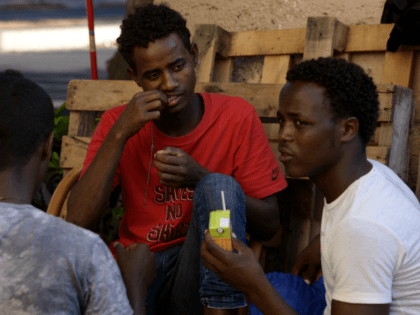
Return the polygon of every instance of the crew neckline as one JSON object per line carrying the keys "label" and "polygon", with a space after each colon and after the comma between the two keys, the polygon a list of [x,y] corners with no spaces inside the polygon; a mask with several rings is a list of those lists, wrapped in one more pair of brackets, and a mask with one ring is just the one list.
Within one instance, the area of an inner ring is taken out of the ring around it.
{"label": "crew neckline", "polygon": [[377,172],[376,167],[376,165],[369,159],[367,159],[368,161],[372,166],[371,170],[367,173],[359,178],[349,185],[343,193],[333,201],[331,203],[327,203],[325,196],[324,198],[324,206],[325,210],[329,211],[335,208],[346,196],[354,186],[366,180],[372,176]]}
{"label": "crew neckline", "polygon": [[178,146],[183,145],[195,140],[196,138],[200,136],[205,129],[208,121],[210,106],[209,106],[210,99],[206,93],[195,93],[202,97],[204,106],[204,112],[200,122],[194,129],[187,134],[183,136],[177,137],[172,137],[165,134],[159,130],[156,126],[152,120],[151,122],[153,125],[153,131],[156,138],[164,142],[170,142],[174,146]]}

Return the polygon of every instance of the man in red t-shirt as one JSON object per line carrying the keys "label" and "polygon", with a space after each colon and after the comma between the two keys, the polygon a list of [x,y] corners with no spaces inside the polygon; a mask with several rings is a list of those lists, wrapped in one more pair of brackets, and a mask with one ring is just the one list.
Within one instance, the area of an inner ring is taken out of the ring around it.
{"label": "man in red t-shirt", "polygon": [[205,314],[234,312],[237,308],[246,305],[242,294],[222,282],[218,277],[203,266],[200,260],[200,245],[203,240],[203,231],[208,228],[209,211],[221,209],[220,191],[225,191],[226,205],[231,211],[233,230],[238,238],[245,240],[245,230],[260,240],[270,239],[278,230],[279,216],[276,193],[285,188],[287,184],[279,168],[254,108],[241,98],[207,93],[194,94],[196,79],[194,68],[198,63],[198,49],[196,43],[190,43],[190,34],[181,15],[165,5],[149,5],[138,9],[123,22],[121,35],[117,40],[119,50],[129,65],[128,72],[131,77],[144,92],[137,93],[128,104],[116,107],[104,113],[89,145],[82,176],[69,197],[67,220],[86,228],[92,228],[103,216],[111,191],[121,183],[125,212],[119,230],[119,242],[125,246],[135,243],[147,243],[156,256],[159,274],[148,292],[148,314],[200,314],[203,303]]}

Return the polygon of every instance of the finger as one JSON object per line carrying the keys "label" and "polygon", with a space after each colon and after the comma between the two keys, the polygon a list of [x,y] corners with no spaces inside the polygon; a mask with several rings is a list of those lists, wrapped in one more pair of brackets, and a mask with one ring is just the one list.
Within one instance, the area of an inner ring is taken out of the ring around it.
{"label": "finger", "polygon": [[300,276],[300,274],[302,271],[302,270],[306,269],[308,265],[308,261],[306,260],[300,259],[298,258],[293,267],[291,271],[291,272],[293,275]]}
{"label": "finger", "polygon": [[203,242],[201,248],[201,256],[203,261],[203,265],[209,269],[214,272],[217,272],[216,267],[216,266],[220,265],[220,261],[219,261],[212,256],[208,250],[208,247],[206,242]]}
{"label": "finger", "polygon": [[243,252],[248,250],[249,249],[242,241],[237,238],[232,237],[232,245],[235,250],[239,253],[243,253]]}
{"label": "finger", "polygon": [[150,90],[152,91],[140,92],[135,95],[135,97],[137,100],[141,100],[144,102],[149,103],[154,101],[159,100],[163,102],[163,105],[166,105],[168,102],[168,97],[164,94],[161,92],[157,90]]}
{"label": "finger", "polygon": [[122,254],[125,250],[122,244],[117,242],[116,241],[113,245],[115,249],[115,251],[117,255],[117,256]]}
{"label": "finger", "polygon": [[137,243],[133,243],[129,245],[128,245],[126,249],[127,251],[131,251],[132,250],[140,244]]}
{"label": "finger", "polygon": [[312,264],[309,264],[308,269],[302,272],[301,275],[301,276],[307,284],[310,284],[314,282],[317,274],[319,270],[320,269],[316,266]]}
{"label": "finger", "polygon": [[162,151],[169,155],[178,156],[183,156],[183,154],[186,153],[182,150],[181,149],[169,146],[166,146]]}
{"label": "finger", "polygon": [[204,234],[204,241],[207,247],[208,252],[218,260],[225,264],[228,259],[230,252],[228,252],[220,248],[213,240],[208,230],[206,230]]}
{"label": "finger", "polygon": [[[154,156],[155,158],[159,158],[160,160],[165,161],[170,164],[175,163],[179,164],[180,162],[180,160],[178,158],[183,156],[183,154],[179,152],[175,152],[164,149],[165,150],[160,150],[156,152]],[[172,158],[175,157],[177,158]]]}
{"label": "finger", "polygon": [[174,165],[161,160],[157,158],[157,159],[154,160],[153,164],[157,169],[163,173],[178,175],[179,176],[184,177],[185,173],[185,168],[182,166],[174,164],[176,165]]}

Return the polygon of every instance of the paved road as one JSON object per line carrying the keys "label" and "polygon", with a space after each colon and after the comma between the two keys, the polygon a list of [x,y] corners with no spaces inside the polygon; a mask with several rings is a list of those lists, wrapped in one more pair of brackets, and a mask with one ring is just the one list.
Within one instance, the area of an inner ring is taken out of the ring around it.
{"label": "paved road", "polygon": [[[49,94],[53,100],[56,108],[65,101],[67,88],[69,81],[76,79],[91,79],[90,68],[90,56],[88,51],[67,51],[65,52],[30,53],[18,54],[0,54],[0,71],[8,69],[12,69],[19,70],[27,77],[43,87]],[[106,61],[113,57],[116,49],[100,49],[97,51],[98,73],[99,79],[107,79],[106,65]]]}

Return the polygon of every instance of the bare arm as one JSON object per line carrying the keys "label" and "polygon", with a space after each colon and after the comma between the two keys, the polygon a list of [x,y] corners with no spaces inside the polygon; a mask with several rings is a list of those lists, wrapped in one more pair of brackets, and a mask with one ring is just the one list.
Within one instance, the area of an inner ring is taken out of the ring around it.
{"label": "bare arm", "polygon": [[67,221],[91,230],[104,214],[111,193],[113,180],[126,143],[129,138],[135,134],[149,121],[159,119],[161,110],[167,102],[167,96],[158,91],[141,92],[136,94],[112,127],[85,173],[72,190],[69,197],[68,208]]}
{"label": "bare arm", "polygon": [[389,315],[390,308],[390,304],[357,304],[347,303],[335,300],[332,301],[331,314],[334,315]]}
{"label": "bare arm", "polygon": [[270,240],[275,234],[278,230],[280,225],[279,213],[277,197],[277,194],[274,194],[262,199],[257,199],[246,195],[246,202],[247,230],[252,236],[254,238],[261,240]]}

